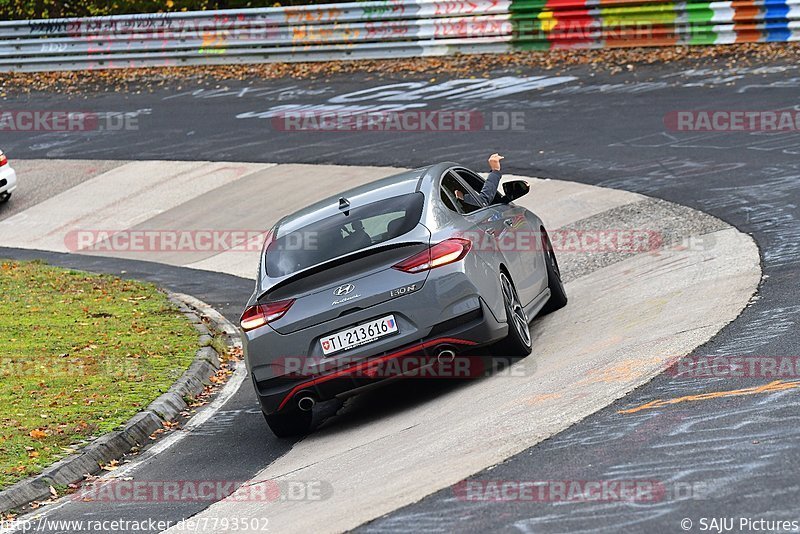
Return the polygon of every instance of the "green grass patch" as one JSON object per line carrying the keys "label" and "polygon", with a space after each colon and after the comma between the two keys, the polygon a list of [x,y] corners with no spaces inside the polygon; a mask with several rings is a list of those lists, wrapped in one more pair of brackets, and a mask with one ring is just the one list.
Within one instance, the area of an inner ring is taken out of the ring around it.
{"label": "green grass patch", "polygon": [[59,458],[73,451],[75,445],[86,439],[112,430],[140,411],[171,386],[192,361],[197,345],[197,334],[191,325],[154,285],[53,267],[40,262],[0,261],[0,489],[40,471]]}

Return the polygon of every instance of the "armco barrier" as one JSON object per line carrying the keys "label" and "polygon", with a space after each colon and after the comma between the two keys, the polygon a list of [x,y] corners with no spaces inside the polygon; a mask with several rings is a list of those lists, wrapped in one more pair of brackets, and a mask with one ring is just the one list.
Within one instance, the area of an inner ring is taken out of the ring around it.
{"label": "armco barrier", "polygon": [[590,48],[692,44],[722,44],[738,42],[777,42],[800,40],[800,0],[737,0],[721,2],[647,2],[632,0],[382,0],[378,1],[270,8],[0,22],[0,71],[38,71],[135,67],[409,57],[466,53],[508,52],[518,49]]}

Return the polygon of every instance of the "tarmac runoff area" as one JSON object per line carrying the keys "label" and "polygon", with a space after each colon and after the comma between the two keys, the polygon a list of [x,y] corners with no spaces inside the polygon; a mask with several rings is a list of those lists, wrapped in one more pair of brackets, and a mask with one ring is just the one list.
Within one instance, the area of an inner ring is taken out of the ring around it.
{"label": "tarmac runoff area", "polygon": [[[445,388],[425,399],[408,399],[405,409],[380,410],[381,389],[352,399],[319,429],[255,476],[252,480],[323,481],[333,490],[319,501],[248,502],[233,498],[215,503],[196,517],[268,517],[271,530],[337,532],[349,529],[399,508],[498,463],[577,422],[654,377],[672,361],[704,343],[738,315],[755,292],[761,276],[758,249],[751,238],[719,220],[695,210],[632,193],[563,181],[528,178],[532,191],[518,202],[541,216],[556,245],[570,300],[567,308],[533,322],[534,354],[495,375]],[[0,246],[81,253],[76,232],[123,231],[253,231],[238,237],[251,242],[280,217],[324,197],[401,170],[379,167],[152,161],[102,163],[91,176],[17,212],[0,211]],[[245,250],[110,250],[93,253],[166,263],[254,278],[260,248],[242,246]],[[90,164],[84,161],[21,161],[32,173],[45,166],[69,173]],[[25,196],[25,174],[10,206]]]}

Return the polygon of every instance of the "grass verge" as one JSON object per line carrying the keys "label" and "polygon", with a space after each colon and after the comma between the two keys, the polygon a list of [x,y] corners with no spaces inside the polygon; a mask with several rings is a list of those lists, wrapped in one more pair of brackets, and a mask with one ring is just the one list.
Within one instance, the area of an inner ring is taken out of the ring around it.
{"label": "grass verge", "polygon": [[154,285],[53,267],[40,262],[0,261],[0,428],[0,489],[28,476],[38,473],[59,458],[74,451],[81,442],[114,429],[141,410],[172,385],[192,361],[197,347],[197,334],[191,325]]}

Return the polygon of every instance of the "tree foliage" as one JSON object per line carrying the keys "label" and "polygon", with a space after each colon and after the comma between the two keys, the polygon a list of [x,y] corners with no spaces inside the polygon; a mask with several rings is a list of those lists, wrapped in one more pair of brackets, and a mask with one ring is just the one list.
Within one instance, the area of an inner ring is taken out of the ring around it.
{"label": "tree foliage", "polygon": [[0,0],[0,20],[14,20],[98,16],[121,14],[146,13],[246,8],[325,3],[331,3],[332,0],[283,0],[279,2],[272,0],[123,0]]}

